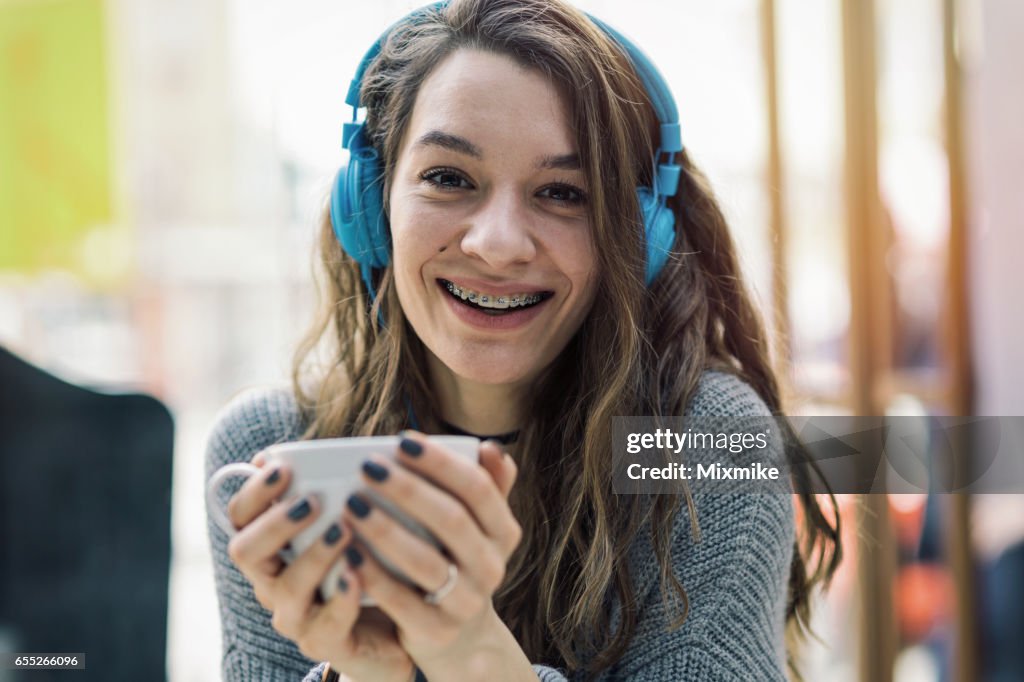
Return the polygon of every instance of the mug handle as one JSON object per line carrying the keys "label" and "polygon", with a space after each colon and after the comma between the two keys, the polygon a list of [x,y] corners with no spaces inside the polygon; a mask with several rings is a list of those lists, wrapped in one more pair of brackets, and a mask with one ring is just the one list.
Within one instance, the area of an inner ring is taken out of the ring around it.
{"label": "mug handle", "polygon": [[243,476],[247,478],[258,472],[260,468],[248,463],[238,462],[223,466],[214,473],[207,484],[206,497],[207,508],[212,520],[231,538],[238,532],[223,509],[219,505],[217,494],[220,487],[226,479],[232,476]]}

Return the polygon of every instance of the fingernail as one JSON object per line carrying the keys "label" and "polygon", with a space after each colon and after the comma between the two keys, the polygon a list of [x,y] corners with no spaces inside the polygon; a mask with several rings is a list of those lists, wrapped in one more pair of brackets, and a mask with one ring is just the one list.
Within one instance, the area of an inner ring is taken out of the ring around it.
{"label": "fingernail", "polygon": [[363,557],[359,550],[353,546],[349,546],[345,551],[347,562],[351,568],[356,568],[361,565],[363,561]]}
{"label": "fingernail", "polygon": [[280,468],[276,467],[265,480],[265,484],[268,486],[272,486],[280,480]]}
{"label": "fingernail", "polygon": [[293,521],[299,521],[308,516],[311,510],[311,505],[307,499],[303,499],[292,507],[288,512],[288,517]]}
{"label": "fingernail", "polygon": [[387,468],[375,462],[369,461],[365,461],[362,466],[363,471],[372,479],[378,482],[382,482],[387,479],[389,473]]}
{"label": "fingernail", "polygon": [[410,456],[415,457],[419,456],[422,452],[423,448],[419,443],[408,438],[403,438],[401,441],[399,446],[403,452]]}
{"label": "fingernail", "polygon": [[370,506],[361,498],[356,495],[351,495],[347,501],[347,505],[352,512],[360,519],[365,518],[370,512]]}
{"label": "fingernail", "polygon": [[337,585],[338,589],[343,593],[347,593],[349,586],[347,581],[343,578],[339,578]]}
{"label": "fingernail", "polygon": [[324,535],[324,541],[326,545],[331,546],[335,545],[343,534],[337,523],[331,525]]}

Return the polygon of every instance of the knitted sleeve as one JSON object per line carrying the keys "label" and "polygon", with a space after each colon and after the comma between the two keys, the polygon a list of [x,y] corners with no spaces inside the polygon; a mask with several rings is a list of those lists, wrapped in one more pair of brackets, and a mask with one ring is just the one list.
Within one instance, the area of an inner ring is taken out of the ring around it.
{"label": "knitted sleeve", "polygon": [[[795,520],[792,498],[785,485],[776,492],[749,492],[749,486],[729,493],[712,492],[695,481],[691,487],[700,531],[699,540],[694,540],[685,506],[676,518],[673,529],[672,564],[688,596],[689,610],[682,627],[671,630],[672,615],[664,605],[650,548],[642,542],[633,547],[648,556],[647,567],[640,568],[641,556],[634,560],[648,587],[640,608],[641,618],[634,644],[615,672],[619,678],[662,680],[787,680],[784,635],[789,573],[795,535]],[[705,374],[687,411],[690,416],[767,417],[771,412],[750,385],[727,373],[709,372]],[[694,451],[694,463],[709,463],[718,456]]]}
{"label": "knitted sleeve", "polygon": [[[695,541],[684,504],[673,523],[672,565],[687,594],[689,610],[680,628],[671,628],[678,611],[664,603],[657,564],[648,531],[641,534],[631,547],[630,564],[637,590],[635,635],[622,659],[602,675],[600,679],[659,681],[760,681],[783,682],[787,679],[784,634],[790,563],[796,531],[792,496],[784,493],[711,493],[697,485],[691,486],[701,538]],[[750,386],[729,374],[710,372],[704,376],[687,414],[698,416],[767,417],[771,412]],[[544,682],[557,682],[576,677],[548,667],[537,671]],[[616,603],[613,614],[622,608]]]}
{"label": "knitted sleeve", "polygon": [[696,543],[690,537],[690,525],[685,513],[680,513],[675,522],[672,561],[689,600],[689,611],[681,627],[671,630],[672,613],[663,604],[661,590],[656,583],[639,605],[640,616],[636,636],[626,656],[616,666],[614,679],[720,681],[763,680],[786,682],[784,633],[787,587],[793,537],[793,513],[791,497],[763,493],[746,499],[738,495],[711,497],[694,495],[702,538]]}
{"label": "knitted sleeve", "polygon": [[[323,664],[319,665],[303,656],[294,644],[275,631],[271,624],[271,614],[259,604],[248,581],[237,569],[227,554],[228,536],[208,517],[207,526],[211,545],[221,620],[223,649],[222,672],[224,682],[319,682],[323,674]],[[256,453],[273,443],[297,439],[299,420],[294,400],[288,391],[281,389],[261,389],[247,392],[237,397],[221,411],[210,437],[206,455],[206,481],[215,470],[228,463],[250,461]],[[223,485],[217,502],[225,509],[228,501],[244,480],[232,478]]]}

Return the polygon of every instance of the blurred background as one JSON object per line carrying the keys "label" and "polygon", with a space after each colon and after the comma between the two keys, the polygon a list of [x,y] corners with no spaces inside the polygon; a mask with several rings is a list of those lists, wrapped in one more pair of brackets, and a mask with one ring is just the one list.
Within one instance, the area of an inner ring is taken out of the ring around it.
{"label": "blurred background", "polygon": [[[340,125],[352,115],[343,98],[360,56],[387,25],[421,3],[391,0],[357,4],[321,0],[0,0],[0,346],[64,380],[104,394],[145,393],[162,400],[174,418],[166,643],[166,675],[175,682],[219,678],[219,621],[205,526],[203,458],[206,438],[218,408],[245,386],[287,381],[292,350],[312,315],[311,256],[314,224],[342,155]],[[792,412],[805,414],[1024,415],[1024,312],[1019,254],[1024,252],[1024,100],[1019,65],[1024,62],[1024,4],[1014,0],[631,0],[579,0],[578,5],[613,24],[643,46],[665,74],[679,102],[685,144],[713,181],[741,247],[742,261],[770,325]],[[848,559],[816,615],[819,641],[806,646],[806,680],[1022,680],[1024,500],[1019,495],[878,495],[842,498]],[[0,650],[32,650],[13,623],[0,621]],[[7,570],[4,591],[20,589]],[[7,499],[6,525],[18,518]]]}

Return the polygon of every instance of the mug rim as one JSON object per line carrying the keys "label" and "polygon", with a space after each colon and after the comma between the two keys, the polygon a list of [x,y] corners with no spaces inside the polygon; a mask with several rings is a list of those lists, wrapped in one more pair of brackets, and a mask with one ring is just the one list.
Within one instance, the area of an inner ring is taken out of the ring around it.
{"label": "mug rim", "polygon": [[[396,448],[402,437],[396,436],[379,435],[381,436],[368,436],[333,438],[303,440],[282,442],[271,445],[264,449],[267,455],[280,453],[289,454],[296,451],[301,452],[319,452],[337,447],[348,448],[358,448],[386,444],[391,440]],[[483,442],[474,436],[437,434],[426,436],[430,439],[442,443],[452,443],[473,442],[477,444]]]}

